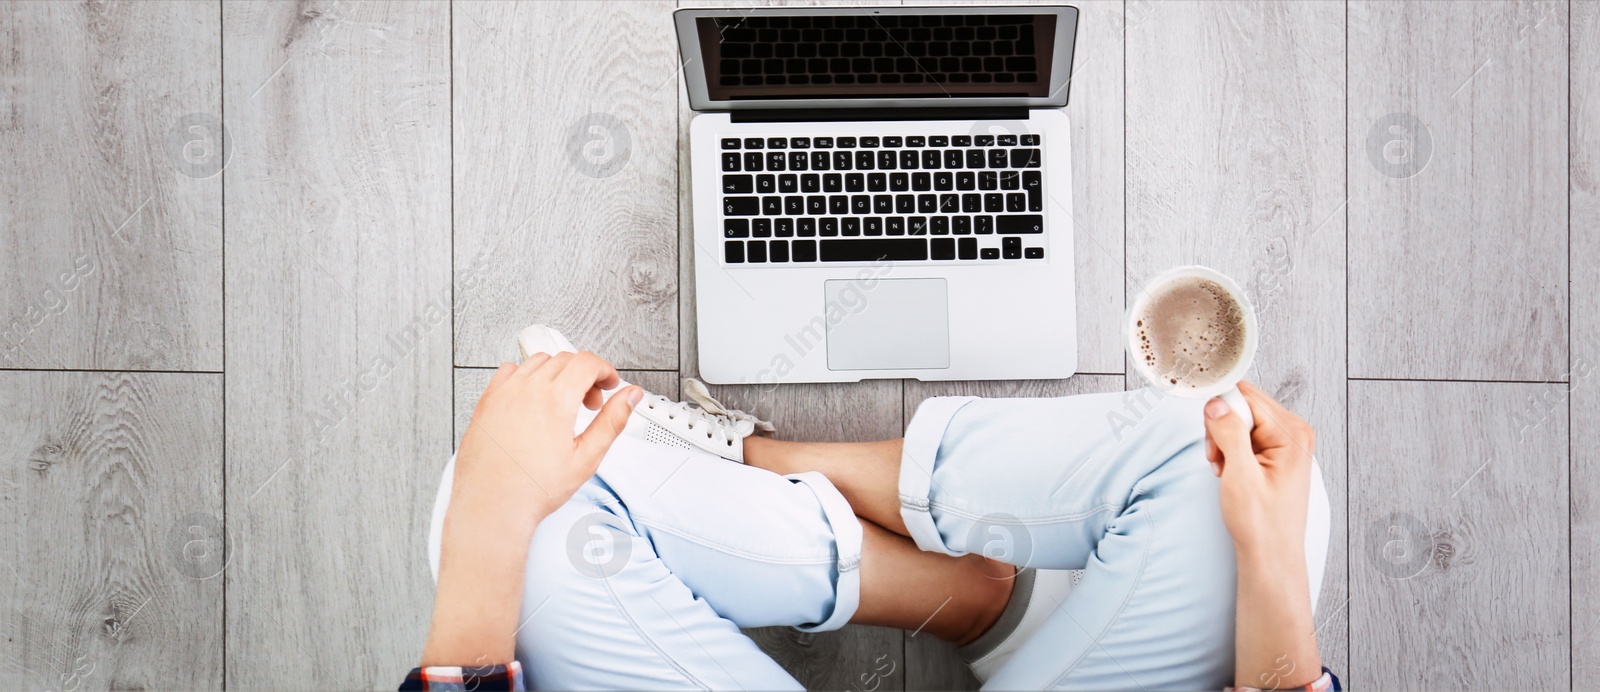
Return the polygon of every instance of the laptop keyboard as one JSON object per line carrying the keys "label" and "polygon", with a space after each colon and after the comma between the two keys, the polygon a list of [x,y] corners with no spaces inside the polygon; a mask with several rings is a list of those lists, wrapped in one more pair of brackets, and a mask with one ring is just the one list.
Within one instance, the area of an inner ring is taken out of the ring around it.
{"label": "laptop keyboard", "polygon": [[776,263],[805,264],[886,260],[896,262],[1043,259],[1044,199],[1041,134],[961,135],[721,138],[721,161],[723,257],[726,264]]}

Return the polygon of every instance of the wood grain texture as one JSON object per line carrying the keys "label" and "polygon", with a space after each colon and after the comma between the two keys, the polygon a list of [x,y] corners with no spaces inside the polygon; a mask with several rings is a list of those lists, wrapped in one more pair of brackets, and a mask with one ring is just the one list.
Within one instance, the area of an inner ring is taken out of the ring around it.
{"label": "wood grain texture", "polygon": [[449,7],[441,2],[227,3],[224,7],[226,116],[237,150],[227,178],[227,457],[229,526],[245,547],[228,573],[229,688],[372,688],[392,686],[414,663],[424,639],[432,588],[423,541],[441,462],[451,447]]}
{"label": "wood grain texture", "polygon": [[0,595],[0,668],[9,689],[192,689],[220,687],[223,681],[222,478],[222,379],[220,375],[41,372],[0,372],[0,454],[7,460],[0,473]]}
{"label": "wood grain texture", "polygon": [[[1207,264],[1237,279],[1249,294],[1260,318],[1260,348],[1249,378],[1318,430],[1318,457],[1333,510],[1331,545],[1321,596],[1319,646],[1331,668],[1346,666],[1346,635],[1345,492],[1345,413],[1343,152],[1343,5],[1333,2],[1157,4],[1128,33],[1128,292],[1134,294],[1154,275],[1179,264]],[[1146,386],[1136,373],[1128,375],[1129,389]]]}
{"label": "wood grain texture", "polygon": [[677,200],[676,45],[667,2],[473,2],[454,5],[455,257],[458,286],[467,276],[482,284],[456,314],[456,363],[491,367],[516,355],[505,336],[531,323],[550,324],[623,369],[668,369],[677,367]]}
{"label": "wood grain texture", "polygon": [[[488,368],[459,368],[455,368],[454,390],[454,429],[452,451],[459,446],[461,438],[465,433],[475,407],[495,370]],[[625,381],[643,387],[646,391],[674,398],[679,396],[679,385],[675,371],[621,371],[621,376]],[[436,463],[435,474],[440,473],[450,458],[448,454]]]}
{"label": "wood grain texture", "polygon": [[[1079,375],[1065,380],[938,382],[906,381],[904,399],[905,423],[909,424],[918,407],[925,399],[938,396],[978,396],[992,398],[1035,398],[1124,391],[1124,378],[1118,375]],[[966,664],[961,661],[953,644],[933,637],[919,634],[906,638],[906,688],[920,690],[977,690],[980,685]]]}
{"label": "wood grain texture", "polygon": [[[821,441],[863,441],[889,439],[901,436],[901,381],[874,381],[843,384],[746,385],[710,386],[713,395],[729,406],[747,411],[775,423],[778,439]],[[899,690],[908,687],[902,630],[852,625],[832,632],[806,633],[783,627],[749,629],[745,632],[808,689],[862,689]]]}
{"label": "wood grain texture", "polygon": [[[220,370],[222,366],[221,185],[214,167],[180,173],[187,123],[219,124],[219,17],[215,4],[184,2],[56,3],[11,1],[0,6],[0,157],[6,172],[0,179],[0,246],[8,255],[27,259],[0,264],[0,288],[6,297],[0,311],[0,367],[159,370]],[[203,143],[188,154],[204,158]]]}
{"label": "wood grain texture", "polygon": [[1570,129],[1570,189],[1571,345],[1570,388],[1572,513],[1571,517],[1572,609],[1572,687],[1576,689],[1600,689],[1600,392],[1600,267],[1594,260],[1600,257],[1600,86],[1592,76],[1600,73],[1600,0],[1580,0],[1571,4]]}
{"label": "wood grain texture", "polygon": [[1378,689],[1553,689],[1569,687],[1567,419],[1563,385],[1492,383],[1354,381],[1350,383],[1351,539],[1350,653],[1349,686]]}
{"label": "wood grain texture", "polygon": [[[1349,4],[1349,369],[1353,377],[1559,381],[1565,375],[1567,323],[1566,168],[1567,7],[1561,2],[1446,4],[1384,1]],[[1382,120],[1390,113],[1408,114],[1425,128]],[[1402,162],[1415,161],[1384,172],[1373,161]]]}

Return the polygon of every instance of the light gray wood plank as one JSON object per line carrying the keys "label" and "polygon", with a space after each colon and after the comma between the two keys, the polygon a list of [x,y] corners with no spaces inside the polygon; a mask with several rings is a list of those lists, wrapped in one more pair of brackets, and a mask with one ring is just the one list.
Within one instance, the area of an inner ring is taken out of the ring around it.
{"label": "light gray wood plank", "polygon": [[[1032,398],[1069,396],[1082,394],[1124,391],[1124,378],[1116,375],[1079,375],[1065,380],[934,382],[905,381],[904,414],[907,425],[922,401],[935,396],[978,396],[992,398]],[[906,689],[931,690],[977,690],[980,684],[959,657],[953,644],[921,633],[906,638]]]}
{"label": "light gray wood plank", "polygon": [[[459,446],[460,440],[465,433],[475,407],[495,370],[490,368],[459,368],[455,368],[454,392],[454,448]],[[639,385],[649,392],[675,398],[679,396],[679,385],[676,373],[668,371],[621,371],[622,378],[629,383]],[[436,472],[441,472],[448,459],[448,455],[438,462]]]}
{"label": "light gray wood plank", "polygon": [[0,249],[21,260],[0,264],[0,288],[7,297],[0,311],[0,367],[159,370],[220,370],[222,366],[221,218],[220,148],[210,149],[220,123],[219,22],[216,5],[179,2],[54,3],[22,2],[0,4],[0,23],[6,35],[0,69],[0,158],[7,173],[0,177]]}
{"label": "light gray wood plank", "polygon": [[1351,2],[1349,9],[1349,370],[1355,377],[1553,381],[1563,377],[1567,362],[1566,165],[1567,11],[1565,3],[1470,3],[1390,2]]}
{"label": "light gray wood plank", "polygon": [[1592,76],[1600,73],[1600,0],[1579,0],[1571,4],[1570,129],[1570,232],[1571,362],[1568,377],[1571,395],[1572,553],[1572,688],[1577,689],[1600,689],[1600,397],[1596,391],[1600,376],[1600,266],[1593,260],[1600,257],[1600,86]]}
{"label": "light gray wood plank", "polygon": [[[1179,264],[1207,264],[1237,279],[1249,294],[1260,316],[1261,346],[1249,377],[1318,430],[1318,457],[1333,510],[1331,546],[1319,603],[1319,644],[1325,661],[1336,670],[1346,665],[1345,476],[1344,174],[1343,167],[1343,5],[1336,2],[1156,4],[1130,21],[1128,33],[1128,292],[1133,295],[1154,275]],[[1135,374],[1129,374],[1128,388],[1146,386]]]}
{"label": "light gray wood plank", "polygon": [[[750,412],[775,423],[777,438],[816,441],[861,441],[891,439],[901,436],[901,410],[903,391],[900,381],[875,381],[849,384],[740,385],[710,387],[713,395],[729,406]],[[877,684],[877,689],[894,690],[905,689],[907,684],[903,631],[895,629],[852,625],[832,632],[808,633],[780,627],[745,630],[763,649],[809,689],[856,689]]]}
{"label": "light gray wood plank", "polygon": [[1491,383],[1354,381],[1350,383],[1351,537],[1350,653],[1349,686],[1378,689],[1553,689],[1569,687],[1567,419],[1563,385]]}
{"label": "light gray wood plank", "polygon": [[416,662],[425,634],[433,587],[427,568],[424,536],[441,464],[451,445],[450,82],[450,7],[440,2],[302,3],[253,2],[224,4],[226,117],[237,149],[227,180],[227,451],[229,525],[244,547],[228,574],[228,687],[303,688],[388,688]]}
{"label": "light gray wood plank", "polygon": [[0,475],[0,587],[0,662],[7,687],[37,689],[192,689],[221,687],[223,680],[223,569],[227,561],[222,520],[222,376],[213,374],[0,372],[0,451],[8,461]]}
{"label": "light gray wood plank", "polygon": [[457,282],[472,281],[479,285],[456,313],[456,364],[491,367],[516,355],[506,336],[531,323],[550,324],[623,369],[668,369],[677,367],[677,204],[676,47],[668,2],[474,2],[454,4],[455,249]]}

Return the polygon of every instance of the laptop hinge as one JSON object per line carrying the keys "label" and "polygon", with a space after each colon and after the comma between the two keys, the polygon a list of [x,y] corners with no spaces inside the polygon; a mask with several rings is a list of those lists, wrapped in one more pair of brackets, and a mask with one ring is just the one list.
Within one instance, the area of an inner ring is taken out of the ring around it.
{"label": "laptop hinge", "polygon": [[876,121],[947,120],[1025,120],[1029,118],[1030,109],[1026,107],[950,107],[944,108],[859,108],[837,109],[743,109],[730,111],[731,121],[737,123],[785,122]]}

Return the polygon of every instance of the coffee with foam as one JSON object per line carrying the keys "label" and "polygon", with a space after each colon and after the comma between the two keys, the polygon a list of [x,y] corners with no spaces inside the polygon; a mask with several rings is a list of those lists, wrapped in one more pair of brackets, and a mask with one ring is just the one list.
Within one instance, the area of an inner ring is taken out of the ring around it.
{"label": "coffee with foam", "polygon": [[1150,295],[1134,319],[1132,335],[1137,344],[1142,367],[1168,385],[1182,388],[1201,389],[1217,383],[1231,372],[1245,354],[1248,334],[1244,311],[1228,290],[1211,279],[1194,276],[1183,276],[1150,288]]}

